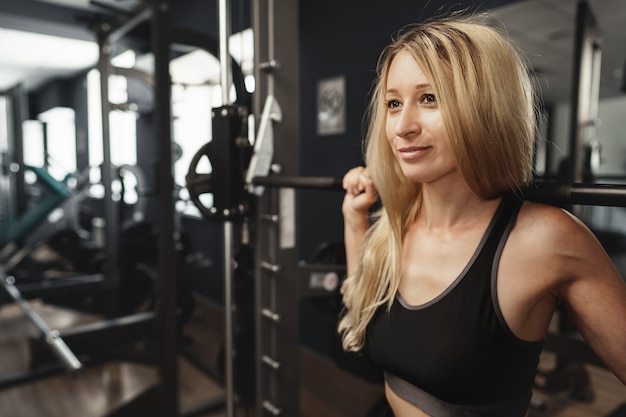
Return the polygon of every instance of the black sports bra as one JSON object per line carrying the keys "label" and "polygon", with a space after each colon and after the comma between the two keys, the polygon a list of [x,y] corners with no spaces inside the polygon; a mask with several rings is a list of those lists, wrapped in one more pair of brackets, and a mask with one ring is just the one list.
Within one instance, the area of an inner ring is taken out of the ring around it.
{"label": "black sports bra", "polygon": [[384,306],[376,314],[368,326],[367,347],[373,360],[385,371],[387,384],[396,394],[432,415],[456,417],[475,416],[512,417],[525,415],[530,401],[534,379],[543,343],[522,341],[510,331],[499,308],[496,292],[497,269],[501,253],[522,203],[515,196],[505,196],[495,214],[469,263],[453,283],[440,295],[428,303],[418,306],[409,306],[398,293],[389,313]]}

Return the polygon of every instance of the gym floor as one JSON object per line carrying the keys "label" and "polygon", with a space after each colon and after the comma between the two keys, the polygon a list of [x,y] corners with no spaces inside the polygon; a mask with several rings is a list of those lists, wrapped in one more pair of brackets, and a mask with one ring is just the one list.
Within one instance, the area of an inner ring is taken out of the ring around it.
{"label": "gym floor", "polygon": [[[110,362],[88,367],[78,376],[57,375],[0,390],[0,416],[13,417],[99,417],[105,415],[148,388],[157,381],[157,372],[153,367],[129,362]],[[336,368],[332,362],[303,348],[301,355],[301,391],[302,417],[371,417],[373,410],[382,397],[382,387],[367,383]],[[596,396],[595,402],[587,403],[574,400],[565,392],[549,394],[537,391],[534,398],[545,402],[545,410],[532,410],[529,417],[620,417],[626,414],[611,414],[626,401],[626,388],[607,370],[586,364]],[[27,370],[29,361],[27,339],[34,329],[18,307],[5,304],[0,310],[0,376]],[[198,300],[193,318],[185,325],[185,339],[208,363],[217,363],[221,341],[221,317],[218,309],[202,300]],[[218,403],[225,393],[219,384],[181,355],[179,359],[180,405],[183,412],[206,409],[205,405]],[[98,321],[99,317],[44,304],[34,301],[34,306],[51,327],[61,329],[93,321]],[[224,408],[213,412],[192,413],[199,417],[226,417]],[[554,358],[550,353],[544,353],[540,367],[550,367]],[[238,409],[238,417],[249,417],[253,413]]]}

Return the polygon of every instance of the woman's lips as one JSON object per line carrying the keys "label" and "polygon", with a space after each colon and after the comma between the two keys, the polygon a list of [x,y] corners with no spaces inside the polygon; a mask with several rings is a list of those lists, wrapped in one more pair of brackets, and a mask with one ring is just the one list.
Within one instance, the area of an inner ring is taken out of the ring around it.
{"label": "woman's lips", "polygon": [[431,149],[431,146],[409,146],[403,147],[398,149],[397,151],[399,155],[402,159],[412,159],[419,158]]}

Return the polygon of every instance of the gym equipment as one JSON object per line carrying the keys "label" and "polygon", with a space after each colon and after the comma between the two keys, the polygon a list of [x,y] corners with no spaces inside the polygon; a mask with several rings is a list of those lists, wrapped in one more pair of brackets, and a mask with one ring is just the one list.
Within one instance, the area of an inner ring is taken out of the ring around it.
{"label": "gym equipment", "polygon": [[[383,373],[368,356],[361,353],[347,352],[343,350],[340,337],[336,330],[343,307],[342,298],[339,290],[342,279],[338,276],[340,272],[344,276],[346,262],[344,241],[338,242],[325,242],[319,245],[309,257],[307,263],[311,265],[326,265],[334,271],[319,276],[317,286],[324,288],[328,291],[306,299],[310,303],[323,315],[329,317],[332,323],[329,336],[329,356],[339,368],[357,376],[361,379],[373,383],[382,384],[384,380]],[[379,406],[384,409],[385,400]]]}
{"label": "gym equipment", "polygon": [[72,372],[76,372],[82,369],[82,364],[74,354],[68,347],[60,336],[58,331],[52,330],[42,318],[35,312],[31,308],[28,302],[24,300],[21,294],[15,287],[15,279],[11,276],[7,277],[3,270],[0,274],[0,284],[20,307],[24,313],[44,336],[46,342],[62,362],[68,371]]}
{"label": "gym equipment", "polygon": [[23,168],[34,173],[38,183],[42,185],[46,189],[47,193],[41,202],[36,207],[31,207],[28,211],[9,227],[5,236],[0,236],[0,239],[5,242],[17,242],[21,243],[44,221],[47,216],[65,200],[70,197],[71,194],[66,184],[70,177],[68,174],[63,183],[57,181],[42,168],[26,165]]}
{"label": "gym equipment", "polygon": [[[16,385],[65,371],[73,373],[82,369],[87,364],[113,357],[134,358],[140,357],[133,345],[139,338],[151,339],[154,316],[153,312],[134,314],[136,307],[148,298],[153,291],[153,278],[142,272],[140,265],[150,265],[156,262],[155,238],[152,226],[142,221],[144,217],[144,181],[140,171],[135,167],[119,167],[120,177],[130,172],[136,177],[139,198],[133,209],[131,219],[125,222],[120,241],[121,262],[120,268],[125,279],[120,282],[117,290],[121,312],[128,316],[85,326],[81,326],[61,331],[50,329],[44,320],[30,306],[27,299],[37,297],[50,304],[68,306],[74,309],[101,313],[99,297],[109,291],[103,287],[102,260],[98,260],[103,250],[90,239],[95,231],[83,229],[80,208],[86,197],[89,184],[71,189],[60,187],[64,184],[55,181],[40,169],[33,169],[49,184],[68,191],[68,194],[57,192],[50,197],[44,194],[42,201],[46,204],[34,205],[32,210],[37,216],[27,213],[26,219],[38,218],[39,224],[34,226],[33,221],[18,223],[20,233],[13,234],[24,246],[19,253],[25,254],[41,243],[59,249],[76,267],[82,259],[84,265],[89,265],[91,274],[75,274],[81,269],[65,272],[70,275],[50,277],[43,273],[24,277],[22,265],[27,255],[9,258],[9,264],[17,275],[5,276],[5,270],[1,271],[1,284],[11,301],[19,305],[27,317],[32,321],[39,333],[30,340],[30,371],[0,377],[0,386]],[[179,301],[181,321],[189,318],[188,303]],[[63,210],[63,216],[58,216],[57,221],[51,221],[41,213]],[[64,251],[69,249],[77,253],[68,254]],[[150,360],[147,354],[142,360]],[[80,245],[87,246],[81,251]]]}
{"label": "gym equipment", "polygon": [[[156,353],[160,379],[158,383],[110,415],[115,416],[150,414],[178,416],[178,402],[177,338],[178,334],[176,315],[177,292],[174,241],[173,187],[171,153],[171,105],[169,68],[172,37],[170,18],[171,7],[168,0],[155,0],[148,2],[142,2],[133,12],[114,24],[106,22],[97,28],[97,36],[100,49],[99,69],[101,74],[103,149],[103,164],[111,167],[110,150],[109,114],[112,108],[108,98],[108,78],[112,45],[142,22],[149,21],[154,63],[154,109],[153,114],[157,147],[157,159],[159,163],[157,173],[157,210],[159,237],[157,245],[158,280],[161,297],[155,312],[154,321],[158,341]],[[117,247],[116,224],[107,223],[106,235],[107,249],[107,271],[112,274],[111,279],[116,282],[117,255],[110,246]],[[106,169],[103,173],[103,183],[105,187],[105,212],[114,218],[114,209],[111,197],[111,173]]]}
{"label": "gym equipment", "polygon": [[[55,269],[55,275],[63,274],[89,274],[102,272],[102,257],[100,253],[105,247],[100,235],[101,230],[98,221],[106,222],[95,215],[96,207],[90,197],[90,188],[93,184],[87,180],[89,168],[78,174],[72,173],[67,175],[62,182],[54,179],[44,169],[37,167],[25,166],[25,171],[33,171],[37,180],[29,186],[32,197],[27,211],[7,231],[5,244],[0,254],[0,261],[8,273],[16,269],[15,274],[20,284],[26,281],[39,281],[45,278],[45,270]],[[115,213],[119,219],[125,219],[121,225],[123,231],[144,221],[146,210],[146,189],[143,174],[138,167],[124,165],[116,168],[121,189],[120,194],[119,212]],[[126,190],[125,179],[130,172],[136,179],[137,202],[129,205],[123,203]],[[54,256],[48,256],[43,260],[38,258],[35,252],[42,247],[46,247],[54,252]]]}
{"label": "gym equipment", "polygon": [[222,382],[226,382],[226,360],[231,358],[232,362],[233,382],[233,391],[237,404],[247,406],[253,404],[255,397],[255,368],[254,359],[255,351],[254,328],[254,250],[250,244],[243,244],[233,250],[233,275],[232,294],[235,307],[232,319],[233,331],[232,352],[228,352],[223,344],[219,352],[218,365]]}
{"label": "gym equipment", "polygon": [[[563,184],[540,181],[536,181],[520,191],[523,197],[530,200],[555,205],[591,205],[617,207],[626,207],[626,185],[614,184]],[[342,191],[342,178],[326,177],[304,177],[275,175],[268,177],[256,177],[252,179],[252,184],[273,187],[331,190]]]}
{"label": "gym equipment", "polygon": [[[202,146],[192,159],[186,178],[186,184],[192,201],[205,218],[219,221],[240,219],[249,213],[250,206],[249,197],[244,188],[244,173],[249,161],[252,148],[246,137],[241,134],[247,112],[244,107],[227,105],[220,108],[213,109],[212,114],[213,132],[220,134],[214,140]],[[198,166],[204,158],[208,159],[213,172],[206,174],[198,173]],[[209,208],[202,202],[201,196],[205,194],[212,194],[214,204]]]}
{"label": "gym equipment", "polygon": [[[57,181],[41,168],[26,165],[25,169],[34,173],[37,179],[36,184],[42,187],[40,201],[33,205],[15,222],[8,229],[4,241],[6,243],[0,255],[0,284],[8,295],[10,300],[18,305],[42,335],[47,345],[56,355],[67,371],[76,372],[82,368],[82,364],[60,337],[58,331],[50,329],[44,320],[32,309],[17,285],[15,275],[7,276],[7,272],[21,273],[20,283],[25,282],[34,287],[41,279],[41,271],[31,263],[26,269],[16,270],[20,265],[36,248],[62,230],[70,228],[78,233],[84,232],[80,225],[77,207],[79,202],[84,198],[80,176],[67,175],[63,182]],[[103,277],[99,274],[60,277],[49,282],[45,289],[39,286],[38,295],[48,292],[75,291],[79,288],[92,288],[101,283]],[[72,179],[76,179],[77,186],[73,193],[67,184]],[[26,294],[34,295],[32,290],[26,289]]]}
{"label": "gym equipment", "polygon": [[[0,238],[4,245],[0,254],[0,260],[4,265],[6,270],[9,271],[19,264],[23,259],[31,253],[38,244],[50,237],[59,226],[66,227],[67,219],[76,226],[76,216],[73,207],[75,200],[81,196],[78,195],[65,204],[72,194],[66,183],[72,177],[68,175],[63,183],[57,181],[40,167],[25,166],[25,170],[33,172],[36,178],[36,184],[41,186],[40,192],[44,195],[39,203],[30,207],[27,211],[8,227],[6,234]],[[60,210],[56,216],[50,216],[56,209]],[[45,222],[49,217],[53,217],[53,221]]]}
{"label": "gym equipment", "polygon": [[[249,385],[254,378],[252,362],[254,345],[247,335],[251,333],[252,319],[249,307],[252,301],[252,294],[244,289],[251,276],[252,251],[247,238],[247,223],[251,205],[251,198],[244,188],[245,182],[244,173],[250,160],[252,148],[247,138],[246,123],[249,107],[247,92],[243,95],[237,94],[238,102],[233,103],[230,96],[233,77],[241,74],[233,72],[233,62],[228,51],[228,42],[230,35],[230,3],[226,0],[219,0],[219,54],[222,107],[212,109],[213,140],[202,147],[193,157],[186,177],[186,181],[191,200],[205,218],[223,223],[224,231],[224,304],[225,334],[222,354],[227,416],[233,417],[236,393],[241,404],[251,403],[254,396],[254,386]],[[206,175],[197,171],[200,162],[207,159],[212,170]],[[207,194],[213,194],[213,206],[207,207],[200,198]],[[242,233],[242,244],[235,249],[234,236],[237,231]],[[238,231],[232,223],[236,221],[242,224]],[[235,301],[237,308],[237,316],[233,313]],[[239,377],[235,380],[235,369]]]}
{"label": "gym equipment", "polygon": [[[142,23],[149,20],[152,51],[154,58],[154,74],[153,78],[154,94],[152,118],[156,135],[158,168],[156,172],[158,217],[156,247],[157,262],[155,275],[159,296],[155,307],[156,355],[160,379],[153,387],[110,415],[117,417],[148,414],[171,416],[178,415],[178,374],[177,366],[179,319],[178,293],[183,291],[177,284],[177,264],[173,200],[174,190],[172,170],[171,108],[169,64],[172,47],[183,45],[186,51],[188,46],[203,48],[211,52],[217,52],[218,48],[210,37],[195,32],[173,28],[171,22],[171,0],[153,0],[142,3],[116,23],[106,22],[99,26],[97,34],[100,47],[101,97],[108,97],[107,75],[111,69],[109,58],[112,44]],[[249,210],[240,204],[242,194],[231,195],[229,186],[238,181],[237,176],[241,176],[242,166],[234,166],[228,178],[228,165],[220,165],[231,161],[231,156],[245,148],[245,143],[229,143],[223,147],[212,145],[200,151],[195,160],[200,160],[206,154],[213,166],[219,165],[222,174],[217,175],[208,186],[202,185],[202,179],[193,169],[190,178],[192,199],[199,200],[196,196],[206,192],[215,192],[233,197],[220,200],[216,218],[230,219],[232,215],[238,217]],[[229,106],[228,95],[230,84],[223,88],[225,106],[214,111],[214,127],[219,124],[222,133],[213,137],[238,137],[246,113],[242,109],[248,105],[250,95],[245,91],[243,75],[232,79],[241,107]],[[102,104],[104,151],[104,166],[110,165],[108,116],[113,106],[105,99]],[[220,65],[229,66],[229,70],[221,70],[223,74],[241,70],[227,54],[227,37],[220,36],[220,52],[226,54],[220,60]],[[116,225],[107,223],[106,247],[117,246],[117,237],[110,231],[116,229]],[[108,250],[106,258],[108,271],[116,272],[117,254]],[[105,189],[105,202],[110,200],[110,178],[103,174]],[[229,20],[229,16],[223,16],[225,8],[220,3],[220,22]],[[113,211],[112,203],[104,209],[110,216]],[[224,406],[220,398],[210,408]],[[225,257],[229,266],[231,258],[228,252]],[[229,354],[233,351],[231,346],[226,348]],[[222,161],[222,154],[227,156]]]}
{"label": "gym equipment", "polygon": [[[579,1],[576,9],[574,56],[572,72],[572,90],[570,110],[569,152],[566,162],[565,181],[571,183],[581,197],[580,201],[564,206],[586,223],[590,220],[590,208],[576,204],[623,206],[625,200],[616,189],[594,184],[591,190],[578,184],[582,182],[594,183],[599,166],[599,144],[596,137],[600,83],[600,72],[602,49],[602,35],[594,14],[586,1]],[[545,372],[539,372],[535,387],[549,392],[568,391],[571,398],[584,402],[591,402],[596,400],[590,377],[583,365],[588,362],[602,365],[596,356],[580,338],[564,307],[560,304],[557,308],[558,320],[558,331],[547,336],[545,348],[557,353],[555,369]],[[592,190],[597,194],[602,194],[602,198],[584,198]],[[543,407],[542,403],[533,405]]]}

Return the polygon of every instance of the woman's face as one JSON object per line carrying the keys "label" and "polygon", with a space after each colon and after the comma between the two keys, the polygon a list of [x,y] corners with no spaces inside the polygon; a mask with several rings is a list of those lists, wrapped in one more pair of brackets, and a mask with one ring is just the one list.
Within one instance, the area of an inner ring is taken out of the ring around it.
{"label": "woman's face", "polygon": [[389,69],[384,99],[387,108],[386,125],[386,135],[393,152],[397,159],[405,176],[412,181],[426,184],[442,180],[456,171],[456,164],[451,150],[445,138],[445,131],[436,93],[420,67],[408,52],[402,51],[394,57]]}

